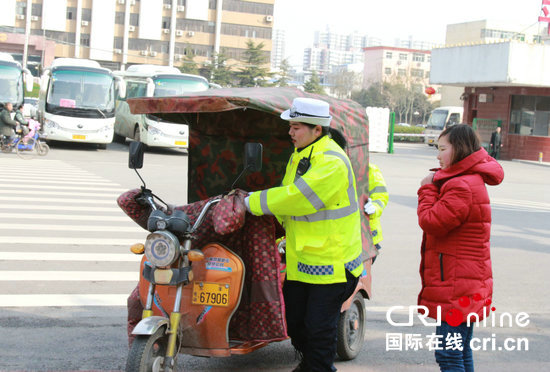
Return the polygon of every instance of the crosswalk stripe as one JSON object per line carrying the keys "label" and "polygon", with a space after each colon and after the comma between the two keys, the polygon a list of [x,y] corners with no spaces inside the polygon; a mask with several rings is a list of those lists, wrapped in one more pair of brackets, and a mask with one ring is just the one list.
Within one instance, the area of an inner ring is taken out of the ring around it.
{"label": "crosswalk stripe", "polygon": [[[0,177],[0,250],[0,268],[12,269],[0,271],[0,288],[17,288],[17,290],[0,290],[0,308],[13,307],[80,306],[126,306],[128,294],[139,279],[139,263],[143,256],[132,254],[128,249],[133,244],[143,242],[148,232],[134,223],[116,204],[118,196],[128,190],[117,183],[61,161],[52,160],[33,164],[0,158],[0,168],[5,170],[4,176]],[[102,281],[107,288],[112,286],[118,290],[106,290],[106,294],[90,294],[87,285]],[[33,282],[44,282],[42,292],[50,294],[31,294],[24,288]],[[135,264],[136,270],[122,271],[109,271],[109,263],[118,263],[118,270],[123,265]],[[78,294],[64,294],[59,285],[66,286],[70,283],[78,288]],[[96,248],[111,247],[118,253],[100,253]],[[45,271],[34,270],[41,261],[40,269],[47,262],[54,266]],[[18,262],[33,263],[27,272]],[[58,267],[62,262],[70,271],[59,271]],[[89,270],[76,272],[79,263]],[[118,294],[124,286],[128,286],[128,293]],[[98,271],[87,271],[96,267]]]}
{"label": "crosswalk stripe", "polygon": [[66,178],[62,179],[58,179],[52,180],[38,178],[36,179],[30,178],[23,180],[19,178],[6,178],[2,177],[2,184],[9,184],[14,183],[18,184],[22,182],[28,183],[31,182],[38,182],[42,185],[47,184],[53,184],[74,185],[94,185],[103,186],[112,185],[112,182],[102,181],[93,181],[89,180],[83,181],[72,181]]}
{"label": "crosswalk stripe", "polygon": [[[100,187],[96,186],[92,187],[78,186],[51,185],[47,185],[27,184],[23,183],[17,185],[18,188],[23,189],[40,189],[40,190],[44,189],[67,190],[73,190],[82,191],[86,190],[97,191],[103,190],[101,191],[124,192],[128,190],[120,187]],[[0,185],[0,190],[7,188],[11,188],[15,186],[11,185],[7,187],[1,184]]]}
{"label": "crosswalk stripe", "polygon": [[86,232],[90,231],[101,232],[123,232],[144,233],[148,232],[137,225],[133,226],[93,225],[63,225],[41,224],[33,224],[31,228],[28,224],[22,224],[2,223],[0,226],[0,230],[23,230],[27,231],[31,230],[36,231],[77,231]]}
{"label": "crosswalk stripe", "polygon": [[0,236],[0,243],[8,244],[44,244],[67,245],[88,245],[111,246],[129,246],[136,243],[136,239],[110,238],[93,238],[71,237],[36,237],[14,236]]}
{"label": "crosswalk stripe", "polygon": [[47,221],[48,220],[58,220],[81,221],[97,221],[99,218],[102,222],[111,221],[130,221],[128,216],[99,216],[83,215],[61,214],[54,214],[26,213],[0,213],[0,218],[8,218],[11,220],[16,219],[33,220],[35,219]]}
{"label": "crosswalk stripe", "polygon": [[26,177],[40,176],[43,177],[50,177],[67,176],[69,172],[71,176],[77,176],[80,178],[87,178],[100,179],[104,180],[104,178],[91,173],[86,171],[81,171],[62,169],[50,170],[38,169],[36,168],[32,170],[22,169],[17,169],[9,168],[5,176],[22,175]]}
{"label": "crosswalk stripe", "polygon": [[[90,197],[95,196],[99,197],[112,198],[116,199],[121,193],[103,192],[105,193],[82,192],[60,191],[47,191],[41,190],[39,193],[44,196],[48,195],[71,196],[86,196]],[[18,189],[5,189],[1,190],[6,194],[11,195],[28,195],[30,191]]]}
{"label": "crosswalk stripe", "polygon": [[[123,213],[120,208],[116,207],[103,207],[83,206],[79,206],[43,205],[32,205],[10,204],[0,204],[0,210],[10,209],[11,210],[44,210],[67,211],[73,211],[102,212],[118,212]],[[98,219],[101,219],[100,215],[95,217]]]}
{"label": "crosswalk stripe", "polygon": [[129,272],[99,271],[4,271],[0,270],[0,281],[82,281],[132,281],[137,282],[138,278],[138,273],[133,271]]}
{"label": "crosswalk stripe", "polygon": [[0,260],[19,261],[74,261],[97,262],[137,262],[141,261],[142,256],[133,254],[129,250],[127,254],[113,253],[79,253],[57,252],[0,252]]}
{"label": "crosswalk stripe", "polygon": [[[0,200],[12,201],[27,202],[46,202],[65,203],[94,204],[105,204],[116,205],[116,199],[112,198],[106,200],[94,199],[72,198],[54,198],[31,196],[24,197],[4,196],[0,196]],[[56,209],[55,207],[50,209]]]}
{"label": "crosswalk stripe", "polygon": [[11,307],[45,307],[60,306],[64,307],[75,306],[126,306],[127,303],[128,293],[124,294],[74,294],[70,295],[66,294],[28,294],[6,295],[0,295],[0,308]]}

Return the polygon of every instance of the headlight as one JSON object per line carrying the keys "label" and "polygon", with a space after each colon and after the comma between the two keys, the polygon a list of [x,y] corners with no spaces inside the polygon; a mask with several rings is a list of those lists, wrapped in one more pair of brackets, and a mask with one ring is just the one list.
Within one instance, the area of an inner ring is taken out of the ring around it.
{"label": "headlight", "polygon": [[145,254],[149,262],[156,267],[166,267],[171,265],[179,256],[179,241],[176,236],[168,231],[156,231],[148,235],[145,244]]}
{"label": "headlight", "polygon": [[148,130],[149,134],[154,135],[162,135],[163,133],[162,131],[155,127],[151,125],[149,125]]}
{"label": "headlight", "polygon": [[113,126],[112,125],[108,125],[103,127],[98,131],[101,132],[108,132],[112,130],[113,128]]}
{"label": "headlight", "polygon": [[45,122],[45,128],[48,129],[60,129],[60,125],[55,122],[51,120],[46,119]]}

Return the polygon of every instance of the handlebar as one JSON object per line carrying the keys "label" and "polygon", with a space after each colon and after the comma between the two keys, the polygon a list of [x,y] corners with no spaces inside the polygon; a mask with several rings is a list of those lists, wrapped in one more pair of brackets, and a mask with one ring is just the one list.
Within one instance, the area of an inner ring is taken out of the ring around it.
{"label": "handlebar", "polygon": [[201,225],[206,214],[211,205],[213,205],[217,203],[222,199],[220,198],[216,198],[207,202],[201,211],[190,232],[191,234],[195,232],[197,228]]}

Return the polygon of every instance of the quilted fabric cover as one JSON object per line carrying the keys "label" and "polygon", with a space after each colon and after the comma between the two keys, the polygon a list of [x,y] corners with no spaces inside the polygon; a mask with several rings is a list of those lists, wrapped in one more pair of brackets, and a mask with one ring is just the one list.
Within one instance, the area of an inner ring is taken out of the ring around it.
{"label": "quilted fabric cover", "polygon": [[[240,305],[230,321],[229,338],[248,341],[275,341],[287,338],[286,325],[284,318],[284,304],[280,281],[280,256],[276,248],[275,239],[282,235],[282,229],[272,216],[255,216],[246,213],[242,200],[246,193],[240,189],[233,193],[224,197],[214,208],[210,208],[202,224],[197,231],[193,246],[200,247],[210,242],[218,242],[224,244],[240,256],[246,266],[245,283]],[[121,209],[141,227],[146,228],[150,208],[136,203],[135,198],[140,192],[139,188],[121,194],[117,201]],[[131,342],[131,332],[141,318],[142,305],[136,288],[128,299],[128,334]],[[175,208],[185,212],[193,224],[204,206],[210,198]]]}

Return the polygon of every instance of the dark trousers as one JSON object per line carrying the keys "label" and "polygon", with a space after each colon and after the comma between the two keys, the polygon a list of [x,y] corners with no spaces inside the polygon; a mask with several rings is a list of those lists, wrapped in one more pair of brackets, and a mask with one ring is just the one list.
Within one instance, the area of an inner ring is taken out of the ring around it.
{"label": "dark trousers", "polygon": [[[441,340],[442,340],[441,350],[435,350],[435,356],[436,360],[440,367],[440,371],[445,372],[474,372],[474,365],[472,351],[470,344],[473,334],[473,325],[467,326],[467,323],[463,323],[458,326],[452,326],[442,320],[441,325],[436,327],[436,334],[442,336]],[[460,336],[460,344],[450,345],[446,342],[448,336],[456,339],[458,333]]]}
{"label": "dark trousers", "polygon": [[331,284],[312,284],[296,281],[285,281],[283,289],[286,311],[286,318],[288,333],[291,338],[292,345],[303,355],[303,361],[307,370],[316,372],[337,371],[333,364],[336,351],[337,328],[342,304],[354,291],[358,281],[352,274],[346,271],[347,282]]}

